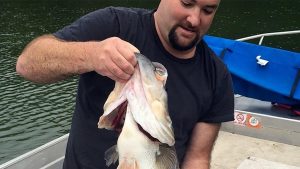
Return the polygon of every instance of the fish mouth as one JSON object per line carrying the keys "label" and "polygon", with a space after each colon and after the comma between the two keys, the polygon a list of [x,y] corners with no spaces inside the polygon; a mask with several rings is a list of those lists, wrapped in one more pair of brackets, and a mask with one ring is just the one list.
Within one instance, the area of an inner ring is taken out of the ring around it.
{"label": "fish mouth", "polygon": [[[113,120],[112,121],[111,126],[113,126],[114,130],[118,132],[121,132],[124,125],[125,118],[126,116],[126,112],[128,104],[128,102],[127,100],[122,103],[115,109],[116,113],[116,114]],[[159,140],[155,138],[149,133],[143,129],[141,125],[139,123],[135,122],[138,127],[139,130],[149,139],[154,142],[159,142]]]}
{"label": "fish mouth", "polygon": [[126,111],[128,103],[127,99],[126,101],[122,103],[116,108],[116,113],[117,111],[116,115],[112,121],[112,124],[111,124],[116,131],[121,132],[123,127],[126,115]]}

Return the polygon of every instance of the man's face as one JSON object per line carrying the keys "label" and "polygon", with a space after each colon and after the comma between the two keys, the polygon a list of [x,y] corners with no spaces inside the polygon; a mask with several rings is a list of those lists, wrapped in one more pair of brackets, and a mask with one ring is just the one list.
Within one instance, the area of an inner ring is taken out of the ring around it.
{"label": "man's face", "polygon": [[165,42],[166,41],[173,48],[179,51],[185,51],[194,48],[203,36],[208,30],[211,24],[220,0],[162,0],[158,8],[156,20],[159,33]]}

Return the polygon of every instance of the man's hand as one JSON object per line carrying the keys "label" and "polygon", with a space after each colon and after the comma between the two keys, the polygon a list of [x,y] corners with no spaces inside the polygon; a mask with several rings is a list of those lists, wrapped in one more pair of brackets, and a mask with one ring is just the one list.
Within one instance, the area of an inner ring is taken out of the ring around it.
{"label": "man's hand", "polygon": [[139,53],[139,50],[131,44],[116,37],[112,37],[104,40],[100,42],[88,42],[86,46],[85,44],[86,56],[88,59],[92,70],[104,76],[106,76],[116,81],[126,81],[130,78],[134,71],[134,67],[137,63],[136,56],[135,58],[135,53]]}

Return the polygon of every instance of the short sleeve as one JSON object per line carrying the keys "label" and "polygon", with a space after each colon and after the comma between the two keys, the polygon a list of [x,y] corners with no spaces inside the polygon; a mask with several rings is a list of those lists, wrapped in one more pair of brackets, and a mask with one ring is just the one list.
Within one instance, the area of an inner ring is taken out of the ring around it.
{"label": "short sleeve", "polygon": [[222,122],[231,121],[234,119],[234,98],[231,75],[225,65],[224,65],[222,73],[223,75],[217,82],[212,101],[212,103],[205,117],[200,120],[204,122],[214,123],[218,123]]}
{"label": "short sleeve", "polygon": [[108,37],[117,36],[119,32],[119,21],[117,16],[115,12],[112,7],[108,7],[106,8],[100,9],[90,13],[80,18],[71,24],[67,26],[66,26],[53,34],[55,37],[68,41],[83,41],[98,40],[102,40],[108,38]]}

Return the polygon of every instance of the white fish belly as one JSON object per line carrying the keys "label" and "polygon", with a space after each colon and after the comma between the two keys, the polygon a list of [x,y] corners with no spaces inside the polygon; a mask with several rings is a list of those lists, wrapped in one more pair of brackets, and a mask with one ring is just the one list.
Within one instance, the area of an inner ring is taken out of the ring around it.
{"label": "white fish belly", "polygon": [[152,141],[139,130],[137,125],[135,121],[134,121],[130,111],[127,110],[127,112],[124,125],[121,133],[118,139],[117,148],[118,146],[119,160],[119,164],[123,164],[121,162],[132,163],[132,165],[137,165],[139,169],[155,169],[156,157],[157,153],[159,153],[159,144],[155,142]]}

